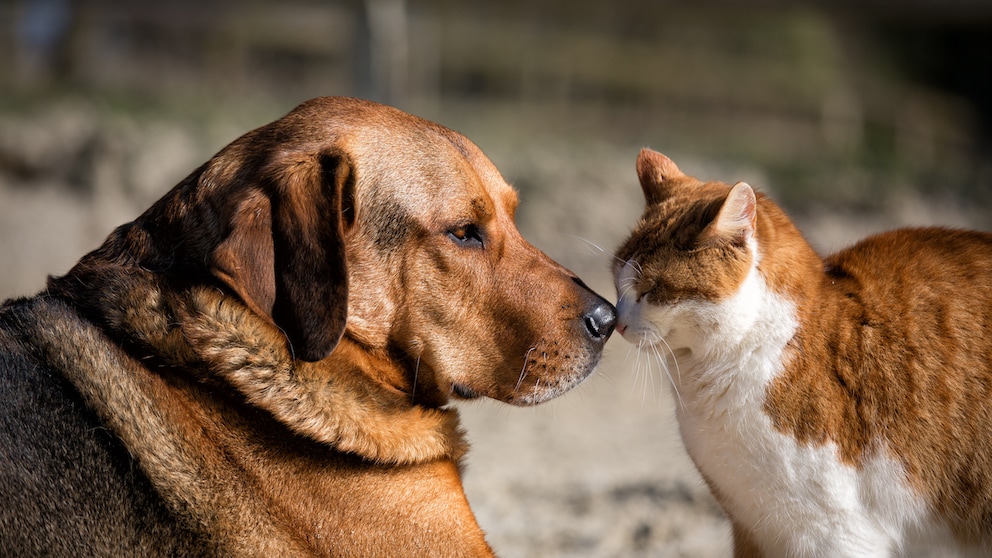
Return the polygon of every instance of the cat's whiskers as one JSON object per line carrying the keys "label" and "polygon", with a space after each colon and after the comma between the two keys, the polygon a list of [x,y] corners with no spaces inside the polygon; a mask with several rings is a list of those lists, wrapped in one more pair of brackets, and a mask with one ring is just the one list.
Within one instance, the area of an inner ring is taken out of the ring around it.
{"label": "cat's whiskers", "polygon": [[[681,382],[681,372],[674,351],[665,339],[654,331],[643,335],[638,339],[636,346],[631,344],[624,360],[630,361],[631,350],[635,353],[633,367],[634,375],[632,391],[642,382],[641,375],[646,374],[643,381],[642,403],[650,384],[651,391],[655,392],[654,375],[652,361],[656,361],[661,368],[661,372],[667,377],[681,409],[685,409],[684,401],[679,390]],[[677,383],[672,375],[668,362],[670,353],[671,361],[675,363]],[[642,352],[646,357],[642,362],[641,358]]]}
{"label": "cat's whiskers", "polygon": [[625,298],[634,287],[636,280],[635,278],[628,278],[621,281],[619,285],[620,289],[618,296],[619,300]]}
{"label": "cat's whiskers", "polygon": [[584,246],[590,249],[590,254],[597,255],[601,253],[606,253],[605,249],[594,242],[588,239],[575,235],[569,235],[583,243]]}
{"label": "cat's whiskers", "polygon": [[[645,359],[646,375],[645,373],[644,387],[642,391],[642,406],[648,390],[649,381],[651,392],[655,393],[654,376],[651,369],[650,358]],[[638,346],[638,352],[645,352],[650,357],[650,353],[644,350],[644,344],[648,343],[648,348],[653,350],[653,345],[645,340],[647,339],[641,339]]]}
{"label": "cat's whiskers", "polygon": [[[664,344],[667,350],[671,355],[671,360],[675,365],[676,371],[676,375],[678,379],[678,384],[681,385],[682,384],[682,380],[680,367],[678,363],[677,357],[675,352],[663,336],[659,336],[659,341]],[[670,370],[667,364],[667,358],[665,363],[666,370]]]}
{"label": "cat's whiskers", "polygon": [[[585,249],[584,252],[592,256],[600,256],[608,253],[604,248],[592,241],[575,235],[571,235],[580,241]],[[621,260],[614,255],[610,255],[611,258],[618,261]]]}
{"label": "cat's whiskers", "polygon": [[640,264],[636,260],[632,259],[623,263],[629,263],[634,269],[636,273],[638,278],[643,274],[643,270]]}
{"label": "cat's whiskers", "polygon": [[614,258],[621,262],[630,265],[635,271],[635,276],[625,277],[620,280],[618,286],[618,301],[628,296],[630,292],[635,286],[642,274],[642,270],[639,264],[635,260],[631,260],[624,262],[618,258]]}
{"label": "cat's whiskers", "polygon": [[[663,370],[664,376],[668,377],[669,381],[672,386],[678,400],[682,402],[677,388],[671,380],[671,376],[666,365],[664,363],[664,357],[661,353],[658,346],[652,342],[649,347],[651,355],[653,355],[654,359],[659,362]],[[659,389],[659,393],[661,393],[662,389]],[[663,385],[659,387],[663,387]]]}
{"label": "cat's whiskers", "polygon": [[607,254],[610,259],[625,265],[631,265],[636,272],[636,277],[632,279],[632,281],[637,279],[643,274],[643,270],[640,264],[635,260],[625,260],[613,254],[606,251],[603,247],[588,239],[575,235],[570,235],[574,238],[582,242],[585,247],[589,249],[590,254],[595,255]]}
{"label": "cat's whiskers", "polygon": [[[588,239],[575,235],[570,235],[574,238],[582,242],[585,247],[589,249],[591,254],[594,255],[606,254],[608,252],[603,247]],[[610,254],[611,258],[621,263],[626,263],[626,262],[614,255]]]}
{"label": "cat's whiskers", "polygon": [[[634,355],[634,361],[632,369],[634,372],[633,382],[631,388],[631,394],[633,394],[640,380],[641,375],[643,371],[641,360],[641,351],[643,340],[637,345],[630,344],[627,353],[625,357],[625,361],[629,361],[632,352]],[[648,370],[647,374],[650,374],[650,370]],[[650,368],[649,364],[645,365]]]}
{"label": "cat's whiskers", "polygon": [[[650,341],[646,339],[641,342],[648,341],[650,349],[662,368],[665,375],[669,380],[681,409],[685,409],[684,401],[682,398],[678,387],[681,383],[681,372],[674,352],[664,337],[658,334],[652,334]],[[671,359],[675,364],[677,376],[679,380],[677,384],[671,374],[671,370],[668,364],[668,359],[661,349],[662,347],[671,355]]]}

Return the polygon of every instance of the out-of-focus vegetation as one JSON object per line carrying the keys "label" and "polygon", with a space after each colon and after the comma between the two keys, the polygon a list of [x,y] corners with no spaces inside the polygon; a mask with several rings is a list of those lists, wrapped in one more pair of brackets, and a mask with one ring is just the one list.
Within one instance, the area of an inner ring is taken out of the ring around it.
{"label": "out-of-focus vegetation", "polygon": [[[218,113],[261,123],[311,95],[344,94],[374,98],[463,128],[484,121],[487,133],[526,137],[585,135],[602,141],[641,144],[759,166],[769,174],[776,190],[786,203],[869,204],[883,203],[887,192],[905,189],[991,202],[992,166],[986,159],[992,110],[992,4],[978,1],[796,5],[787,2],[715,3],[617,1],[475,2],[380,0],[328,2],[220,2],[207,0],[149,3],[120,0],[20,0],[1,7],[0,45],[10,56],[0,72],[0,109],[20,115],[49,110],[54,98],[81,97],[101,111],[185,119],[195,126]],[[4,144],[2,171],[17,173],[18,154]]]}
{"label": "out-of-focus vegetation", "polygon": [[[649,146],[672,155],[684,169],[705,178],[748,181],[767,190],[799,217],[841,209],[875,215],[906,202],[963,211],[970,226],[992,221],[992,160],[989,156],[992,121],[992,3],[973,0],[802,4],[783,2],[509,1],[499,2],[434,0],[244,1],[13,0],[0,8],[0,191],[64,191],[101,224],[86,233],[97,238],[150,203],[218,149],[242,133],[282,115],[300,101],[318,95],[355,95],[389,103],[464,132],[484,149],[522,193],[521,226],[539,241],[570,234],[589,236],[589,223],[617,221],[612,230],[625,229],[639,209],[632,162],[639,147]],[[18,224],[6,212],[0,229],[6,254],[13,253]]]}

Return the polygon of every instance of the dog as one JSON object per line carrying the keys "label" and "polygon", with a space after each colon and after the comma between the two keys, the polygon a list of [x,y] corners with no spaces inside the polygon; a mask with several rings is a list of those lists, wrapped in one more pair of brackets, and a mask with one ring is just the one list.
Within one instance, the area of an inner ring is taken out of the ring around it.
{"label": "dog", "polygon": [[0,499],[0,553],[10,556],[492,556],[461,487],[461,461],[468,448],[450,400],[486,397],[516,405],[535,405],[568,391],[593,372],[616,321],[615,309],[570,272],[525,241],[512,222],[518,196],[477,146],[451,130],[383,105],[350,98],[319,98],[304,103],[279,120],[243,135],[200,167],[134,221],[116,228],[105,242],[35,296],[7,301],[0,309]]}

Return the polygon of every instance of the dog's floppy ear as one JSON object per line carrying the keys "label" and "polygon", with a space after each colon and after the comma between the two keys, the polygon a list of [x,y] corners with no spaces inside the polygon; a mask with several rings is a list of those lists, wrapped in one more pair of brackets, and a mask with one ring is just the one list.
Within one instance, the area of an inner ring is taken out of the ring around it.
{"label": "dog's floppy ear", "polygon": [[273,183],[272,207],[275,278],[276,290],[272,316],[275,322],[285,331],[292,343],[295,357],[308,361],[320,360],[330,354],[344,332],[347,315],[348,279],[344,239],[343,198],[353,186],[353,174],[349,158],[339,153],[322,153],[316,159],[286,166],[284,178]]}
{"label": "dog's floppy ear", "polygon": [[268,318],[287,335],[294,358],[309,361],[322,360],[335,348],[346,327],[348,284],[344,241],[343,198],[348,196],[354,180],[350,159],[344,154],[333,151],[310,155],[278,157],[260,169],[257,184],[260,188],[247,191],[230,217],[229,235],[213,250],[211,272],[239,295],[252,310]]}

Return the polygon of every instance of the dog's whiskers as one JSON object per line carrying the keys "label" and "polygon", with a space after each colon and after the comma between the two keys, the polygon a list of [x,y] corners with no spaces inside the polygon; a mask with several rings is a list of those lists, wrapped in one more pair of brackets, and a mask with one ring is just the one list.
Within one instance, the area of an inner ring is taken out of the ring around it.
{"label": "dog's whiskers", "polygon": [[422,355],[418,354],[415,366],[415,370],[411,395],[411,401],[415,401],[417,387],[419,376],[419,369],[421,356]]}
{"label": "dog's whiskers", "polygon": [[536,347],[532,346],[528,350],[525,355],[524,362],[517,382],[514,389],[514,394],[518,391],[524,379],[526,374],[529,357],[532,352],[536,350]]}

